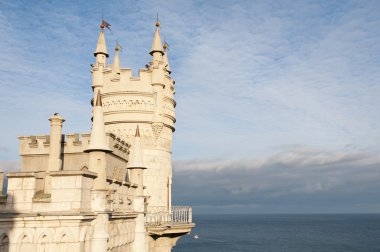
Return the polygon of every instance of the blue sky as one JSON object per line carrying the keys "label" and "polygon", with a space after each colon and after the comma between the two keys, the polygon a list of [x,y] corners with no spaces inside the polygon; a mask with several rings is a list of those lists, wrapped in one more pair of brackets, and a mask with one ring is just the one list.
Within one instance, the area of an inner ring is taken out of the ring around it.
{"label": "blue sky", "polygon": [[[109,53],[118,39],[124,49],[121,55],[121,65],[133,68],[135,73],[149,61],[156,13],[160,15],[162,36],[166,38],[171,47],[169,57],[173,77],[176,81],[177,119],[173,150],[174,170],[174,201],[179,204],[192,204],[198,212],[380,212],[379,198],[372,193],[380,190],[380,84],[380,1],[265,1],[111,1],[35,1],[4,1],[0,3],[0,93],[1,136],[0,147],[0,168],[4,170],[15,169],[18,152],[17,136],[49,133],[48,116],[57,111],[66,119],[63,130],[67,133],[89,131],[91,85],[90,64],[94,62],[93,53],[99,33],[99,24],[102,14],[112,26],[106,37]],[[201,194],[212,185],[207,195]]]}

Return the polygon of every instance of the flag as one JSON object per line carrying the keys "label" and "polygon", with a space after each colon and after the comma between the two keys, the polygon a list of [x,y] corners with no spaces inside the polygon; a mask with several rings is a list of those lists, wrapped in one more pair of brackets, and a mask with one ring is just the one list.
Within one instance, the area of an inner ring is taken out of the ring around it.
{"label": "flag", "polygon": [[105,27],[110,30],[110,27],[111,25],[103,19],[102,20],[102,25]]}
{"label": "flag", "polygon": [[164,49],[169,50],[169,45],[166,41],[166,38],[164,41],[164,47],[163,45]]}
{"label": "flag", "polygon": [[119,43],[117,40],[116,47],[117,49],[121,51],[123,50],[123,48]]}

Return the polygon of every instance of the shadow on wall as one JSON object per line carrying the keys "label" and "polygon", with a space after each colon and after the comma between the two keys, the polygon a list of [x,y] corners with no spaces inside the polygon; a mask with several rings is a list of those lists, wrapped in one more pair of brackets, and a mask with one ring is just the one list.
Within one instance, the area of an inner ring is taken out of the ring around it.
{"label": "shadow on wall", "polygon": [[[17,173],[13,172],[6,175],[10,177],[5,179],[4,172],[0,172],[0,188],[7,188],[7,191],[3,190],[0,191],[0,252],[17,252],[50,251],[65,252],[70,251],[90,251],[89,242],[89,232],[83,233],[83,238],[80,238],[83,242],[79,245],[73,247],[74,238],[68,230],[50,229],[38,224],[40,217],[38,213],[34,214],[21,209],[28,209],[26,206],[34,200],[44,200],[38,192],[33,184],[30,183],[31,180],[37,180],[33,173]],[[28,219],[32,222],[35,221],[36,225],[42,227],[38,230],[25,224]],[[9,186],[4,185],[3,181],[5,181],[9,179]],[[29,217],[25,219],[19,217]]]}
{"label": "shadow on wall", "polygon": [[[23,214],[15,210],[13,203],[18,202],[17,197],[17,192],[8,189],[8,179],[5,175],[4,172],[0,172],[0,188],[3,188],[0,192],[0,252],[13,252],[36,251],[35,248],[33,238],[33,234],[27,230],[23,229],[14,229],[16,222],[16,217],[17,219]],[[46,235],[40,235],[38,242],[40,250],[38,251],[49,251],[48,246],[49,242]],[[17,185],[19,184],[23,184],[23,181],[17,181],[11,182]]]}

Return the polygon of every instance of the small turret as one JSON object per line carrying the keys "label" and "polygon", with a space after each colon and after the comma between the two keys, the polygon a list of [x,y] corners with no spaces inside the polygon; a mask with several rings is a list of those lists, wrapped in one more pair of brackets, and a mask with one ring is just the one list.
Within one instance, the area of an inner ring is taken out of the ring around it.
{"label": "small turret", "polygon": [[106,66],[106,58],[109,57],[107,50],[105,38],[104,33],[104,28],[107,27],[107,29],[110,25],[106,22],[103,19],[102,22],[100,26],[101,29],[96,49],[94,53],[95,58],[96,56],[96,61],[95,65],[92,65],[93,80],[93,84],[92,85],[94,93],[94,97],[93,97],[95,100],[96,92],[103,87],[103,73],[104,69]]}
{"label": "small turret", "polygon": [[[155,107],[160,109],[162,100],[162,89],[164,88],[165,84],[164,78],[165,78],[164,62],[163,61],[164,50],[162,44],[159,31],[160,24],[158,20],[158,16],[157,15],[156,25],[156,29],[150,54],[153,56],[152,65],[151,70],[152,68],[152,80],[151,85],[153,86],[154,90],[157,94],[157,105],[159,106]],[[162,113],[162,111],[157,111],[157,109],[156,108],[155,115],[155,121],[157,120],[157,116],[160,116]]]}
{"label": "small turret", "polygon": [[119,54],[120,46],[117,42],[115,49],[115,53],[114,60],[112,68],[113,77],[115,78],[119,78],[120,74],[120,63]]}

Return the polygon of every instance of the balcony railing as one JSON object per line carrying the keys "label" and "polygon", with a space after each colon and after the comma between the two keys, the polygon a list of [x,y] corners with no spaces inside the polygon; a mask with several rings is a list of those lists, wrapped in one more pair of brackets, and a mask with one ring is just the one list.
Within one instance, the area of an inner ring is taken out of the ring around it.
{"label": "balcony railing", "polygon": [[146,225],[157,226],[165,224],[188,224],[192,223],[192,208],[189,206],[172,206],[170,211],[166,210],[168,209],[164,207],[149,207],[147,213],[145,217],[145,221]]}

